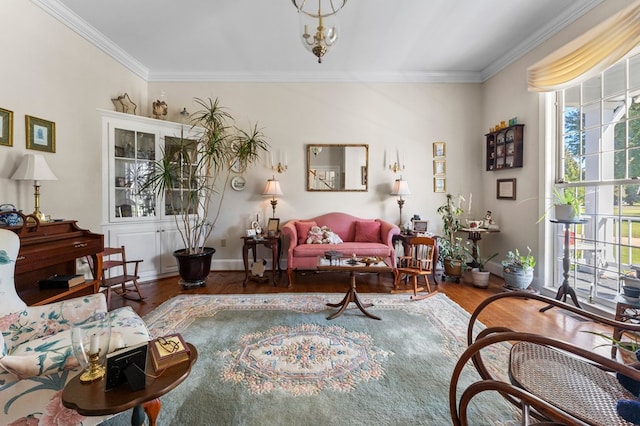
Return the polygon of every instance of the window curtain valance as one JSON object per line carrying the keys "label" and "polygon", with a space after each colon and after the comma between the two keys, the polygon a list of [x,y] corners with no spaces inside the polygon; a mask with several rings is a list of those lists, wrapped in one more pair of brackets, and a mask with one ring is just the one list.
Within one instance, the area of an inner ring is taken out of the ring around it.
{"label": "window curtain valance", "polygon": [[561,90],[587,80],[594,75],[598,74],[624,57],[640,44],[640,1],[635,1],[632,5],[613,16],[527,69],[529,91],[547,92]]}

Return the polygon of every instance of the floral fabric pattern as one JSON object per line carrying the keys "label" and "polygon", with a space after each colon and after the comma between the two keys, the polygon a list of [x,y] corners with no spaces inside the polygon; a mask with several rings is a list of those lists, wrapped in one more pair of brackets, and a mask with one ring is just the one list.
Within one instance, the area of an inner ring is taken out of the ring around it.
{"label": "floral fabric pattern", "polygon": [[[72,349],[70,328],[73,324],[91,321],[95,313],[107,311],[105,297],[100,293],[37,307],[27,307],[24,311],[0,317],[0,330],[4,339],[5,351],[0,358],[0,393],[2,397],[0,408],[0,424],[19,425],[92,425],[101,422],[105,417],[94,417],[86,418],[75,411],[63,407],[60,398],[65,385],[69,380],[81,372]],[[128,306],[110,312],[112,333],[119,333],[126,344],[131,345],[149,340],[149,332],[143,320]],[[5,363],[8,368],[2,368]]]}

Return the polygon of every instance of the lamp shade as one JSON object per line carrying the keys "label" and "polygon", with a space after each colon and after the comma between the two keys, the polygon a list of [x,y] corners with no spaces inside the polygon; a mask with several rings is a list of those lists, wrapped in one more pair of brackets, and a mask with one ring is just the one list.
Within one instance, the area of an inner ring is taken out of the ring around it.
{"label": "lamp shade", "polygon": [[36,181],[45,180],[58,180],[47,164],[43,156],[39,154],[25,154],[18,168],[11,177],[12,180],[32,180]]}
{"label": "lamp shade", "polygon": [[394,185],[391,195],[401,196],[405,195],[409,195],[411,194],[407,181],[402,179],[396,179]]}
{"label": "lamp shade", "polygon": [[269,195],[273,196],[277,195],[281,195],[283,194],[281,190],[279,181],[278,181],[274,179],[268,179],[267,183],[263,192],[263,195]]}

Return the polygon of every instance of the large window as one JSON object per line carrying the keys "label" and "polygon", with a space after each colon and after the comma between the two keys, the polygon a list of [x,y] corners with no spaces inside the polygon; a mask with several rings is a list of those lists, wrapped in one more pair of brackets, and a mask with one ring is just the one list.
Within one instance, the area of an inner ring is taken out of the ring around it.
{"label": "large window", "polygon": [[[632,264],[640,265],[640,173],[640,54],[621,61],[600,74],[576,86],[558,92],[559,144],[558,155],[557,186],[577,192],[584,205],[583,215],[587,223],[573,227],[570,234],[571,258],[569,280],[579,295],[585,298],[590,296],[598,303],[611,304],[620,290],[620,275],[630,270]],[[563,279],[561,258],[564,231],[558,227],[555,231],[554,282],[561,283]]]}

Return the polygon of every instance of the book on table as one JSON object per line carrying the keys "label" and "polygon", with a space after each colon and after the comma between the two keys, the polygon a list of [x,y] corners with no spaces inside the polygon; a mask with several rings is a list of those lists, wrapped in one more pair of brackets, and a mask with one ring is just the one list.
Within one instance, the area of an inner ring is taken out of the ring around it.
{"label": "book on table", "polygon": [[39,281],[39,287],[42,289],[55,289],[68,288],[84,283],[86,280],[83,274],[69,274],[67,275],[54,275]]}
{"label": "book on table", "polygon": [[150,342],[152,364],[157,371],[189,360],[190,352],[186,343],[183,339],[180,333],[175,333],[170,335],[158,337]]}

